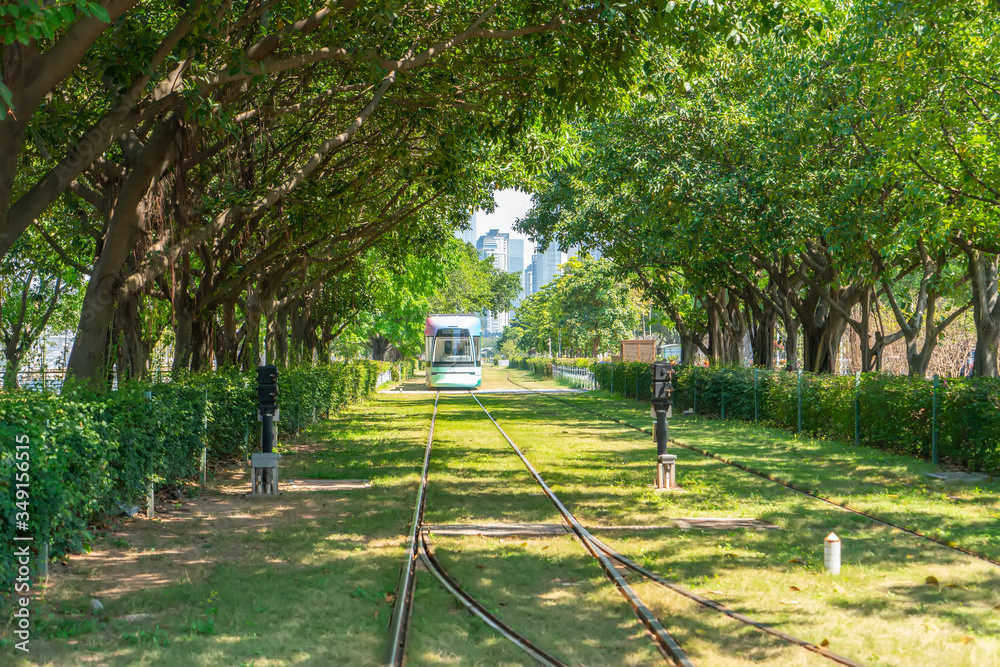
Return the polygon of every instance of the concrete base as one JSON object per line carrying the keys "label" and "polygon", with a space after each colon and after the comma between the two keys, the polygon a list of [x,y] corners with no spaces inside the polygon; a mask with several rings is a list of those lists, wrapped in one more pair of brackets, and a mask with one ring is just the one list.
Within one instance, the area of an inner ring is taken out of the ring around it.
{"label": "concrete base", "polygon": [[656,490],[672,490],[676,488],[675,470],[677,455],[666,454],[658,456],[655,486]]}
{"label": "concrete base", "polygon": [[432,525],[427,528],[432,535],[451,536],[513,537],[543,537],[564,535],[571,532],[569,528],[562,524],[497,523],[488,523],[484,524],[466,524]]}
{"label": "concrete base", "polygon": [[366,489],[371,487],[370,481],[363,479],[333,480],[331,479],[312,479],[288,478],[285,483],[285,487],[287,491],[335,491],[361,489]]}
{"label": "concrete base", "polygon": [[278,495],[278,461],[282,455],[275,453],[253,453],[251,463],[251,495]]}
{"label": "concrete base", "polygon": [[992,478],[987,475],[978,473],[958,472],[939,472],[937,473],[926,473],[927,476],[933,479],[945,481],[980,482],[990,482]]}

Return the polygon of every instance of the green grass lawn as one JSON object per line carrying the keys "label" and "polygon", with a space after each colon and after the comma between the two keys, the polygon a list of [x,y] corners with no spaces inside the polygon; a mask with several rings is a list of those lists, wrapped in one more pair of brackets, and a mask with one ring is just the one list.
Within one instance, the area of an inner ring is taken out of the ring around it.
{"label": "green grass lawn", "polygon": [[[136,520],[108,527],[94,550],[55,566],[34,613],[31,665],[376,665],[384,658],[389,620],[433,402],[432,394],[381,394],[281,445],[283,477],[371,479],[368,490],[287,493],[275,501],[242,501],[233,475],[218,473],[209,490],[152,521]],[[679,449],[678,480],[685,492],[659,493],[652,489],[655,447],[650,436],[573,408],[574,402],[649,428],[648,406],[596,394],[563,396],[571,406],[540,395],[484,395],[479,396],[573,513],[610,545],[657,572],[749,615],[862,662],[889,665],[1000,665],[1000,569],[792,492],[709,458]],[[460,584],[510,625],[572,665],[633,665],[663,663],[647,634],[596,563],[573,537],[503,538],[431,536],[439,560]],[[670,435],[858,507],[992,554],[1000,534],[994,487],[943,489],[926,483],[925,463],[834,443],[795,438],[783,431],[697,419],[676,419]],[[442,393],[428,490],[425,523],[559,522],[559,515],[470,396]],[[637,591],[699,665],[809,665],[827,662],[630,576]],[[523,665],[531,660],[460,607],[428,573],[419,570],[407,662],[412,665]],[[621,530],[616,525],[669,525],[672,519],[703,516],[756,517],[781,530]],[[844,569],[836,578],[822,570],[822,538],[833,530],[843,539]],[[485,368],[484,387],[509,387],[504,369]],[[7,647],[0,650],[3,664],[30,664]],[[97,617],[89,612],[90,597],[99,597],[107,608]],[[532,381],[525,371],[511,371],[512,380]]]}
{"label": "green grass lawn", "polygon": [[[830,643],[831,650],[874,664],[1000,665],[1000,568],[884,527],[712,460],[680,449],[678,481],[687,493],[660,494],[652,490],[655,450],[651,437],[542,396],[505,398],[483,397],[486,404],[572,511],[588,526],[662,525],[677,517],[730,516],[758,518],[783,528],[779,531],[600,531],[615,548],[680,583],[809,641]],[[699,446],[735,458],[746,456],[796,475],[795,481],[822,490],[827,482],[851,490],[850,504],[872,511],[893,511],[893,520],[929,526],[953,535],[959,528],[942,524],[953,518],[972,544],[996,544],[1000,524],[984,520],[985,507],[956,501],[908,487],[887,490],[871,479],[910,473],[915,477],[923,464],[846,446],[833,452],[840,460],[826,461],[825,448],[832,443],[797,440],[782,432],[696,420],[673,420],[671,435],[682,441],[697,438]],[[695,619],[676,618],[667,623],[694,658],[705,664],[740,664],[728,635],[698,627]],[[569,396],[564,399],[649,427],[648,406],[590,396]],[[826,574],[822,567],[823,537],[833,530],[843,539],[844,569],[838,578]],[[689,612],[691,604],[640,584],[651,605],[669,615]],[[906,490],[908,503],[899,507],[888,493]],[[788,656],[769,658],[775,664],[791,664]],[[933,576],[939,585],[925,583]]]}

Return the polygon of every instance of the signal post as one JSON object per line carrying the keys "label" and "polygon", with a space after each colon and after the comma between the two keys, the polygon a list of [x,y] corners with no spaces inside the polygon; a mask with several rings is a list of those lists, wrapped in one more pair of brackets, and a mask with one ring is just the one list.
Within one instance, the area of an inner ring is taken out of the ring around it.
{"label": "signal post", "polygon": [[251,459],[251,495],[278,495],[278,461],[281,455],[272,451],[276,436],[275,423],[279,421],[280,409],[277,404],[278,390],[277,381],[278,375],[277,368],[272,365],[258,366],[258,420],[262,422],[261,437],[261,452],[253,453]]}
{"label": "signal post", "polygon": [[667,418],[672,417],[673,368],[671,363],[664,361],[659,361],[651,364],[651,371],[653,382],[651,388],[651,411],[656,419],[654,430],[654,441],[657,447],[657,469],[655,485],[656,490],[672,490],[676,488],[675,469],[677,456],[667,452],[668,430]]}

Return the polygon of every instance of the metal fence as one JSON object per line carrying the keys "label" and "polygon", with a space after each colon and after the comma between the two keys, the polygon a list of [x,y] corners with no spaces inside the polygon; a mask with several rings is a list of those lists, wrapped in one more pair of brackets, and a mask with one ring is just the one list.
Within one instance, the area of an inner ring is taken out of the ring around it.
{"label": "metal fence", "polygon": [[379,387],[392,381],[392,373],[391,369],[385,371],[378,375],[376,382],[376,386]]}
{"label": "metal fence", "polygon": [[565,379],[573,386],[591,390],[596,389],[596,378],[594,373],[590,369],[553,365],[553,377],[557,379]]}
{"label": "metal fence", "polygon": [[[21,369],[16,374],[18,387],[26,390],[59,392],[64,384],[67,370],[63,368],[40,368],[38,369]],[[172,371],[169,367],[149,370],[145,379],[154,383],[165,383],[171,381]],[[117,389],[117,377],[113,377],[112,382],[112,389]]]}

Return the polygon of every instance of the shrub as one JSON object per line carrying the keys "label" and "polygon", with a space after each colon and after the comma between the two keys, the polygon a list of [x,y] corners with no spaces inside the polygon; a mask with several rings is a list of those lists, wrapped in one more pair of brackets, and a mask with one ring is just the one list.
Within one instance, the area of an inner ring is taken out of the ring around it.
{"label": "shrub", "polygon": [[[801,374],[802,430],[813,436],[853,441],[857,425],[859,443],[925,459],[931,457],[933,436],[933,385],[929,380],[872,373],[862,374],[857,385],[853,376]],[[799,413],[799,375],[786,371],[756,371],[756,390],[754,369],[690,366],[679,367],[675,376],[674,411],[693,409],[700,415],[722,417],[747,421],[757,420],[780,427],[798,429]],[[944,379],[939,387],[937,413],[938,449],[940,459],[988,472],[1000,471],[1000,379]],[[639,397],[648,399],[649,364],[594,363],[599,388],[611,391],[614,370],[614,394],[635,397],[635,373],[641,373]]]}
{"label": "shrub", "polygon": [[[91,537],[87,527],[97,516],[118,510],[120,503],[143,504],[149,480],[160,486],[174,486],[197,475],[203,446],[207,445],[210,460],[240,458],[248,443],[259,443],[260,428],[256,404],[256,372],[243,373],[225,368],[211,373],[176,373],[165,383],[132,382],[102,395],[83,388],[67,387],[62,394],[20,391],[0,393],[0,519],[3,523],[0,529],[0,582],[9,586],[14,573],[12,553],[17,508],[15,492],[15,436],[28,436],[30,448],[29,526],[36,545],[49,542],[51,557],[85,548]],[[378,376],[391,367],[388,363],[362,360],[280,370],[279,376],[280,433],[288,434],[324,416],[374,393]],[[409,361],[393,365],[394,376],[411,376],[416,363]]]}

